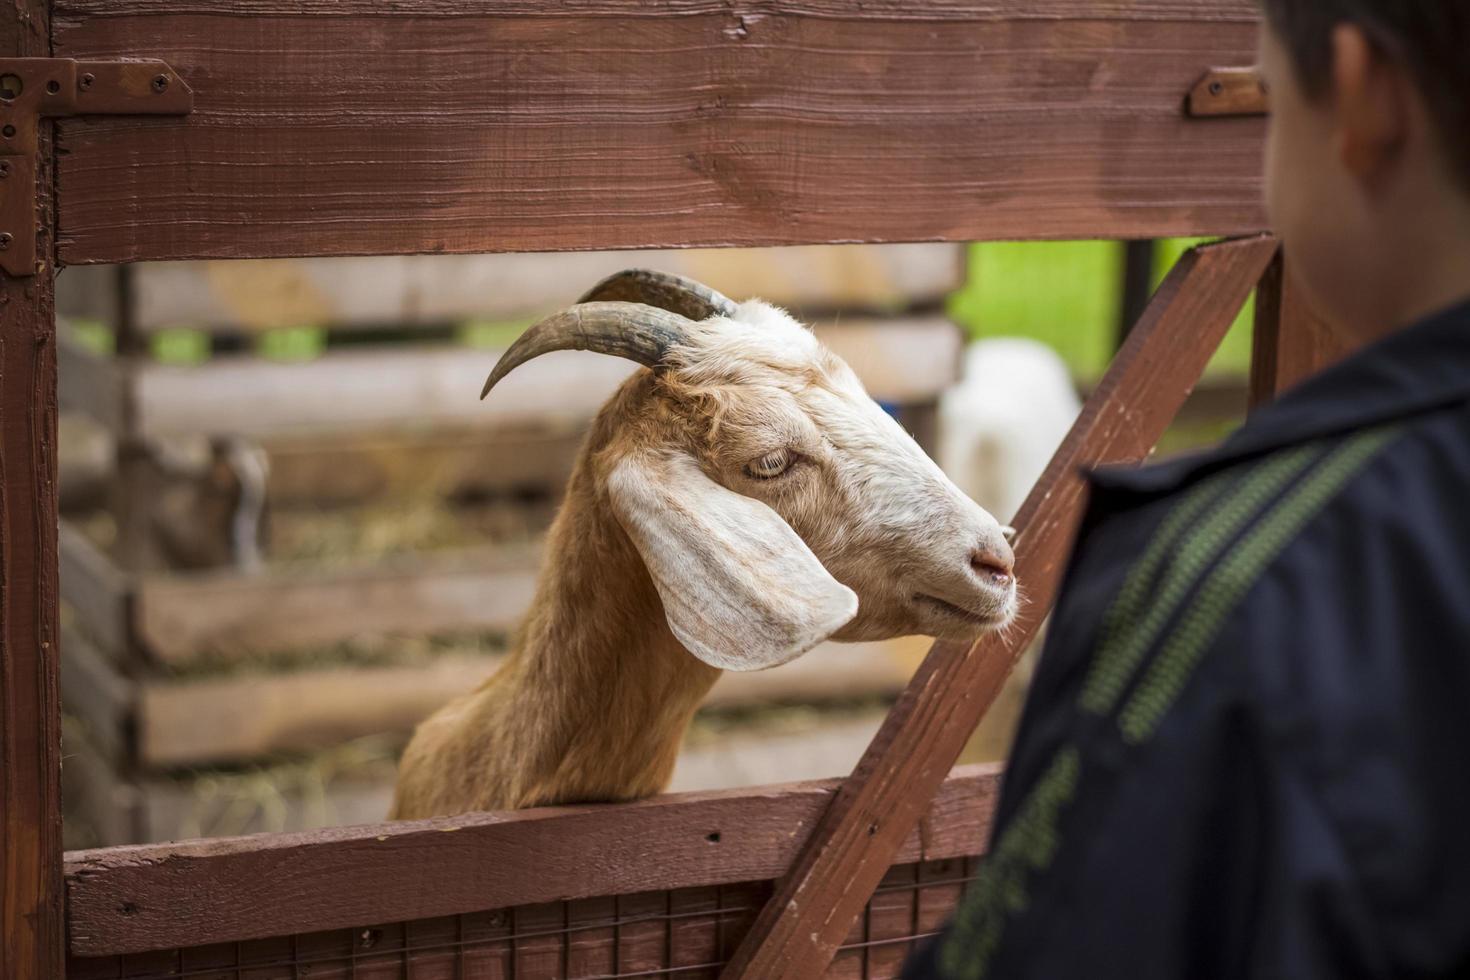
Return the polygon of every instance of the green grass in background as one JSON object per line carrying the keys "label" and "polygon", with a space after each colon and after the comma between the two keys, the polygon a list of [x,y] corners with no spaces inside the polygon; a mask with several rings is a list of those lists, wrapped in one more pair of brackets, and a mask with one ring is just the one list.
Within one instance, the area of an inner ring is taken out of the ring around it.
{"label": "green grass in background", "polygon": [[[969,277],[966,286],[951,297],[949,314],[975,338],[991,336],[1028,336],[1053,346],[1080,378],[1096,377],[1107,367],[1116,341],[1124,246],[1116,242],[1083,241],[1079,242],[1001,242],[973,244],[969,251]],[[1209,372],[1245,374],[1249,367],[1251,302],[1247,303],[1212,363]],[[1181,254],[1199,239],[1160,241],[1156,254],[1155,286]]]}
{"label": "green grass in background", "polygon": [[160,363],[189,365],[202,363],[210,357],[210,337],[206,331],[175,328],[158,331],[149,338],[150,351],[154,359]]}
{"label": "green grass in background", "polygon": [[262,333],[257,342],[256,352],[264,358],[281,361],[308,361],[320,356],[326,347],[327,331],[321,327],[303,326],[302,327],[273,329]]}

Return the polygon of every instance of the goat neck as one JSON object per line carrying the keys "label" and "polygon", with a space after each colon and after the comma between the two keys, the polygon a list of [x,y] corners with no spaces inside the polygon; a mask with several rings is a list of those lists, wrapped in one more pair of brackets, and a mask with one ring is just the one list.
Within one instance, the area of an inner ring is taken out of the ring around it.
{"label": "goat neck", "polygon": [[[636,799],[660,792],[669,780],[685,729],[721,671],[694,658],[671,634],[654,585],[634,547],[608,507],[598,499],[597,458],[614,440],[627,437],[609,418],[626,418],[631,408],[602,412],[582,453],[552,531],[532,607],[507,662],[478,689],[422,723],[403,759],[393,816],[400,819],[487,809],[513,809],[548,804]],[[633,378],[614,401],[647,396],[645,378]]]}

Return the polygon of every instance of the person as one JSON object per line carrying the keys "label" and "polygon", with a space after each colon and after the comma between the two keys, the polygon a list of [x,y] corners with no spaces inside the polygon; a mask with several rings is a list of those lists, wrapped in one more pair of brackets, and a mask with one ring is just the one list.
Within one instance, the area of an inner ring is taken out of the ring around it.
{"label": "person", "polygon": [[1470,0],[1264,0],[1261,63],[1272,103],[1266,159],[1267,206],[1291,272],[1314,308],[1362,348],[1257,413],[1216,451],[1145,468],[1099,471],[1009,765],[989,852],[949,926],[906,964],[906,978],[1206,978],[1441,977],[1470,975],[1470,210]]}

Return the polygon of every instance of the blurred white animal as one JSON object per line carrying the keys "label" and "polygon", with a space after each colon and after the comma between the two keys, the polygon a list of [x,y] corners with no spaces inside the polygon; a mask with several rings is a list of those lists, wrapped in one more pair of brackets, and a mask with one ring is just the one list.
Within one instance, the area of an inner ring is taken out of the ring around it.
{"label": "blurred white animal", "polygon": [[[997,338],[975,342],[967,348],[961,381],[942,396],[939,408],[939,460],[942,469],[960,489],[1003,522],[1010,522],[1080,412],[1081,403],[1065,363],[1048,345],[1024,338]],[[1038,640],[1022,658],[978,728],[965,757],[974,760],[1000,760],[1008,756],[1042,644]]]}
{"label": "blurred white animal", "polygon": [[1080,412],[1081,403],[1065,363],[1050,347],[1037,341],[1020,338],[997,338],[974,342],[966,349],[962,379],[942,396],[939,407],[939,460],[942,469],[966,494],[1001,521],[1010,522]]}

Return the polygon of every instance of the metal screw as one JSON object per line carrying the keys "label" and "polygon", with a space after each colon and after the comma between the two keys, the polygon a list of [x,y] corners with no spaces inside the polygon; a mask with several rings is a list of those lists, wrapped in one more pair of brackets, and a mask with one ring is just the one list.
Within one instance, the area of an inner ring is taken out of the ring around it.
{"label": "metal screw", "polygon": [[59,82],[54,79],[50,79],[46,84],[46,89],[48,93],[55,94],[59,92],[61,86]]}
{"label": "metal screw", "polygon": [[1223,92],[1223,83],[1219,81],[1214,81],[1209,86],[1209,90],[1210,94],[1217,96]]}
{"label": "metal screw", "polygon": [[169,84],[169,77],[161,74],[156,76],[152,80],[152,89],[157,93],[161,93],[165,91]]}
{"label": "metal screw", "polygon": [[7,124],[0,129],[0,134],[7,138],[13,137],[16,132],[15,126]]}
{"label": "metal screw", "polygon": [[9,175],[11,168],[10,162],[5,161],[0,161],[0,179],[7,178]]}
{"label": "metal screw", "polygon": [[91,88],[95,81],[95,76],[91,73],[83,73],[79,79],[79,88],[84,91]]}
{"label": "metal screw", "polygon": [[0,233],[0,251],[7,250],[9,247],[13,240],[13,236],[8,233]]}

